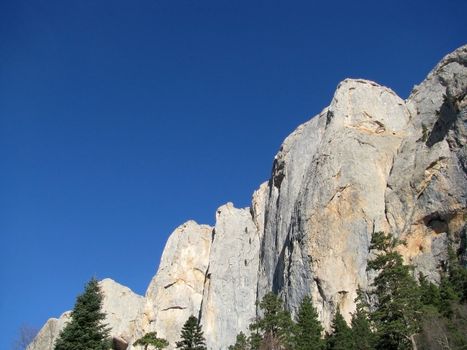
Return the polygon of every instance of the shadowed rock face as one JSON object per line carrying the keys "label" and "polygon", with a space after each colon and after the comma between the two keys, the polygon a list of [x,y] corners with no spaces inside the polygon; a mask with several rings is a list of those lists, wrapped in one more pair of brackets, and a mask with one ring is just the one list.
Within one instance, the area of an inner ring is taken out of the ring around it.
{"label": "shadowed rock face", "polygon": [[[330,105],[319,114],[296,129],[284,142],[274,160],[271,178],[254,193],[251,208],[237,209],[230,203],[217,209],[215,228],[189,221],[175,230],[167,242],[158,272],[151,282],[142,305],[131,309],[137,314],[129,319],[114,317],[116,335],[131,344],[146,332],[155,331],[170,342],[170,348],[174,348],[184,322],[192,314],[199,318],[203,326],[209,349],[225,349],[234,342],[237,332],[248,332],[248,325],[256,315],[255,301],[271,290],[281,295],[289,309],[294,313],[304,295],[311,295],[324,325],[328,328],[333,314],[338,306],[347,320],[355,309],[356,287],[366,288],[371,277],[366,270],[372,233],[381,229],[407,240],[407,246],[399,248],[405,259],[435,282],[439,279],[439,269],[446,257],[448,239],[458,245],[466,258],[467,151],[466,147],[467,101],[467,45],[444,58],[405,102],[388,88],[366,80],[344,80],[338,87]],[[28,350],[51,350],[50,334],[56,334],[66,316],[57,320],[49,320]],[[109,310],[116,307],[110,300],[124,301],[117,295],[112,294],[107,305]]]}
{"label": "shadowed rock face", "polygon": [[[411,112],[410,133],[401,146],[393,164],[386,193],[387,218],[392,232],[407,239],[408,247],[401,250],[405,257],[421,271],[435,281],[439,278],[437,271],[439,266],[446,257],[447,236],[458,243],[462,239],[465,245],[465,234],[467,183],[466,173],[467,169],[466,129],[467,123],[467,47],[465,46],[444,58],[422,83],[414,89],[407,102]],[[460,249],[465,251],[465,246]]]}

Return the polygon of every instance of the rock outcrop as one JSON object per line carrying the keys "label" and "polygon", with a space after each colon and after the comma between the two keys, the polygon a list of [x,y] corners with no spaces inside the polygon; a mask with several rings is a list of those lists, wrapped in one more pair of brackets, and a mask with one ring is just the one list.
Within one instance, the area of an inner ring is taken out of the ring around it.
{"label": "rock outcrop", "polygon": [[[392,232],[407,239],[407,247],[402,249],[402,254],[420,271],[435,281],[439,278],[437,271],[446,257],[448,238],[456,242],[462,241],[466,244],[466,239],[467,163],[466,133],[467,123],[467,45],[444,58],[429,75],[425,81],[414,89],[407,102],[411,115],[409,134],[404,140],[393,163],[385,198],[386,214]],[[467,245],[460,250],[466,251]]]}
{"label": "rock outcrop", "polygon": [[71,311],[67,311],[58,318],[50,318],[41,329],[34,339],[32,343],[27,347],[27,350],[53,350],[55,341],[57,338],[60,332],[64,327],[66,323],[70,321],[70,317]]}
{"label": "rock outcrop", "polygon": [[[324,325],[328,327],[335,310],[339,308],[347,320],[355,309],[354,300],[358,286],[365,289],[373,276],[366,271],[372,232],[381,230],[392,233],[408,242],[399,248],[405,259],[435,282],[439,279],[439,270],[446,258],[449,243],[456,245],[466,261],[467,173],[467,45],[445,57],[405,101],[389,89],[367,80],[349,79],[340,83],[330,105],[319,114],[296,129],[284,142],[274,160],[271,178],[254,193],[251,208],[237,209],[230,203],[218,209],[214,228],[190,221],[176,229],[167,242],[158,272],[150,284],[142,307],[140,299],[124,313],[131,314],[131,323],[117,312],[112,320],[117,334],[130,344],[145,332],[156,331],[174,347],[184,323],[191,313],[199,318],[203,327],[209,349],[225,349],[233,343],[238,332],[248,332],[248,325],[257,314],[255,303],[271,290],[279,294],[294,315],[303,296],[311,295]],[[54,336],[68,317],[67,313],[58,320],[49,320],[28,350],[49,350]],[[105,306],[108,311],[125,302],[115,293],[110,298]]]}
{"label": "rock outcrop", "polygon": [[235,208],[229,203],[217,209],[216,221],[204,292],[201,314],[201,320],[209,348],[226,348],[233,343],[234,337],[238,332],[246,330],[256,314],[256,307],[259,255],[259,233],[249,210]]}
{"label": "rock outcrop", "polygon": [[159,337],[167,339],[172,345],[178,340],[181,328],[190,315],[199,316],[200,312],[206,275],[209,263],[209,256],[212,240],[212,227],[205,225],[200,225],[193,221],[189,221],[179,227],[171,234],[165,247],[157,273],[151,282],[145,296],[146,301],[143,310],[138,319],[138,330],[132,339],[135,340],[147,332],[156,331]]}
{"label": "rock outcrop", "polygon": [[323,322],[328,325],[337,306],[342,312],[347,318],[354,309],[355,292],[359,285],[364,288],[367,284],[366,267],[369,244],[373,230],[386,229],[385,212],[385,190],[392,162],[402,141],[406,135],[410,114],[403,101],[392,91],[367,80],[345,80],[339,85],[330,106],[291,135],[284,143],[275,161],[268,202],[261,263],[262,291],[272,290],[281,293],[290,309],[294,310],[305,295],[312,294]]}
{"label": "rock outcrop", "polygon": [[[105,321],[111,329],[111,335],[115,342],[126,348],[128,342],[136,331],[136,320],[141,311],[143,304],[144,298],[136,294],[126,287],[117,283],[111,279],[103,279],[99,284],[104,297],[103,300],[103,311],[106,315]],[[67,311],[61,315],[59,319],[53,318],[49,319],[40,331],[32,343],[28,346],[27,350],[52,350],[55,342],[60,332],[70,320],[71,311]]]}

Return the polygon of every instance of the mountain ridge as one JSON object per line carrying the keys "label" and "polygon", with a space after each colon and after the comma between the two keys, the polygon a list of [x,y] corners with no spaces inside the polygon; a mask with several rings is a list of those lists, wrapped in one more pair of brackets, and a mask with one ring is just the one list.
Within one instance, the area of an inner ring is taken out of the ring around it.
{"label": "mountain ridge", "polygon": [[[179,226],[168,239],[157,274],[153,278],[128,327],[112,335],[130,344],[147,331],[156,331],[174,346],[183,324],[191,313],[200,317],[209,349],[225,349],[233,343],[238,332],[245,331],[257,312],[255,302],[271,290],[279,294],[293,315],[304,295],[311,295],[323,325],[328,328],[335,310],[339,308],[347,320],[355,309],[354,301],[357,287],[365,289],[373,275],[366,271],[372,232],[383,230],[406,240],[407,247],[399,249],[405,259],[433,281],[438,281],[440,267],[447,258],[447,247],[452,242],[458,246],[466,241],[467,163],[466,137],[467,107],[467,45],[445,56],[404,101],[394,91],[367,79],[346,79],[339,84],[330,105],[310,120],[302,124],[285,139],[274,159],[271,178],[255,191],[249,208],[237,209],[230,202],[218,208],[214,227],[198,224],[191,220]],[[48,350],[52,348],[35,346],[37,338],[27,350]],[[59,334],[54,331],[45,336],[50,338]],[[465,255],[466,247],[460,245],[461,253]],[[124,313],[117,318],[127,319]]]}

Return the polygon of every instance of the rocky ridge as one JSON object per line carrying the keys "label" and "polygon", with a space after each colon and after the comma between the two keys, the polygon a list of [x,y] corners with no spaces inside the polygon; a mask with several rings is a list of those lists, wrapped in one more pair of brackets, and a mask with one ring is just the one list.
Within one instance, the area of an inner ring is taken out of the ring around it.
{"label": "rocky ridge", "polygon": [[[230,202],[217,210],[215,228],[190,221],[176,229],[169,238],[157,273],[151,282],[144,298],[134,296],[125,301],[118,294],[110,293],[104,308],[106,312],[113,312],[113,335],[131,346],[134,340],[146,332],[155,330],[174,346],[184,322],[191,313],[201,320],[209,349],[227,349],[239,331],[247,332],[248,325],[256,315],[255,302],[271,289],[279,294],[293,314],[304,295],[311,295],[324,324],[327,328],[337,307],[348,320],[355,307],[356,287],[365,288],[372,276],[366,272],[371,234],[377,230],[390,232],[407,241],[407,246],[400,248],[404,258],[432,280],[437,282],[440,268],[445,260],[449,241],[457,245],[466,259],[467,175],[467,46],[463,46],[445,57],[405,101],[389,89],[367,80],[348,79],[340,83],[329,106],[316,116],[296,129],[284,142],[274,160],[271,178],[256,191],[250,208],[236,209]],[[27,350],[49,350],[69,314],[64,314],[59,320],[50,319]]]}

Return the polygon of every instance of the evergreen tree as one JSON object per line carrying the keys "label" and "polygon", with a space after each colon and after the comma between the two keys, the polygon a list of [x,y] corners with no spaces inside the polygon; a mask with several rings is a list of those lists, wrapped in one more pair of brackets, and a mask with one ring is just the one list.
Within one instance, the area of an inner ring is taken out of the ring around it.
{"label": "evergreen tree", "polygon": [[294,329],[294,342],[296,350],[319,350],[324,348],[324,341],[321,336],[323,328],[318,318],[318,314],[312,303],[311,297],[305,296],[301,302],[297,316],[297,323]]}
{"label": "evergreen tree", "polygon": [[420,299],[420,290],[415,280],[410,273],[410,267],[403,264],[402,256],[394,249],[401,243],[390,235],[386,235],[382,232],[375,232],[372,237],[370,249],[375,250],[376,257],[368,263],[368,269],[373,269],[379,273],[374,280],[372,293],[376,298],[376,303],[372,318],[375,324],[378,338],[376,348],[388,350],[397,349],[410,349],[415,346],[414,335],[420,331],[421,306]]}
{"label": "evergreen tree", "polygon": [[249,350],[249,346],[248,339],[244,333],[242,332],[240,332],[236,337],[236,341],[234,345],[229,346],[228,350]]}
{"label": "evergreen tree", "polygon": [[259,319],[250,325],[250,330],[261,333],[262,340],[260,348],[264,347],[268,349],[281,349],[285,347],[291,347],[293,330],[293,323],[289,312],[283,309],[282,302],[278,296],[271,292],[264,296],[262,300],[259,304],[260,309],[263,311],[263,317]]}
{"label": "evergreen tree", "polygon": [[162,338],[158,338],[157,336],[157,332],[150,332],[148,333],[147,333],[142,337],[135,341],[133,345],[136,346],[144,346],[144,350],[147,350],[150,345],[159,350],[164,348],[168,346],[169,344],[167,340]]}
{"label": "evergreen tree", "polygon": [[339,307],[336,312],[331,326],[332,332],[327,338],[327,349],[332,350],[353,350],[354,346],[352,338],[352,333],[350,328],[340,312]]}
{"label": "evergreen tree", "polygon": [[[260,335],[258,330],[254,331],[256,332],[252,332],[248,338],[248,344],[251,350],[259,350],[262,340],[262,336]],[[251,329],[251,324],[250,327]]]}
{"label": "evergreen tree", "polygon": [[440,292],[440,288],[431,282],[430,283],[423,274],[419,273],[419,278],[420,292],[421,296],[420,299],[421,303],[426,307],[431,307],[439,310],[441,301]]}
{"label": "evergreen tree", "polygon": [[182,329],[181,334],[181,341],[176,343],[176,348],[184,350],[206,350],[205,340],[201,326],[199,324],[198,320],[195,316],[191,315],[185,323]]}
{"label": "evergreen tree", "polygon": [[447,267],[448,271],[449,281],[453,290],[457,293],[458,298],[461,303],[467,302],[467,269],[462,266],[459,262],[459,260],[451,245],[448,248],[448,263]]}
{"label": "evergreen tree", "polygon": [[357,293],[357,298],[355,299],[356,305],[356,312],[352,316],[351,324],[352,328],[352,337],[355,350],[370,350],[374,349],[375,341],[375,337],[371,329],[371,325],[369,317],[369,306],[364,294],[362,290],[358,288]]}
{"label": "evergreen tree", "polygon": [[439,287],[439,298],[438,309],[441,315],[450,319],[453,315],[453,305],[459,301],[459,295],[454,288],[449,277],[443,276],[442,275]]}
{"label": "evergreen tree", "polygon": [[60,333],[58,339],[56,340],[54,350],[108,350],[110,346],[109,334],[110,330],[103,322],[105,318],[105,314],[101,311],[103,298],[97,280],[93,278],[87,283],[84,293],[78,297],[71,315],[71,320]]}

